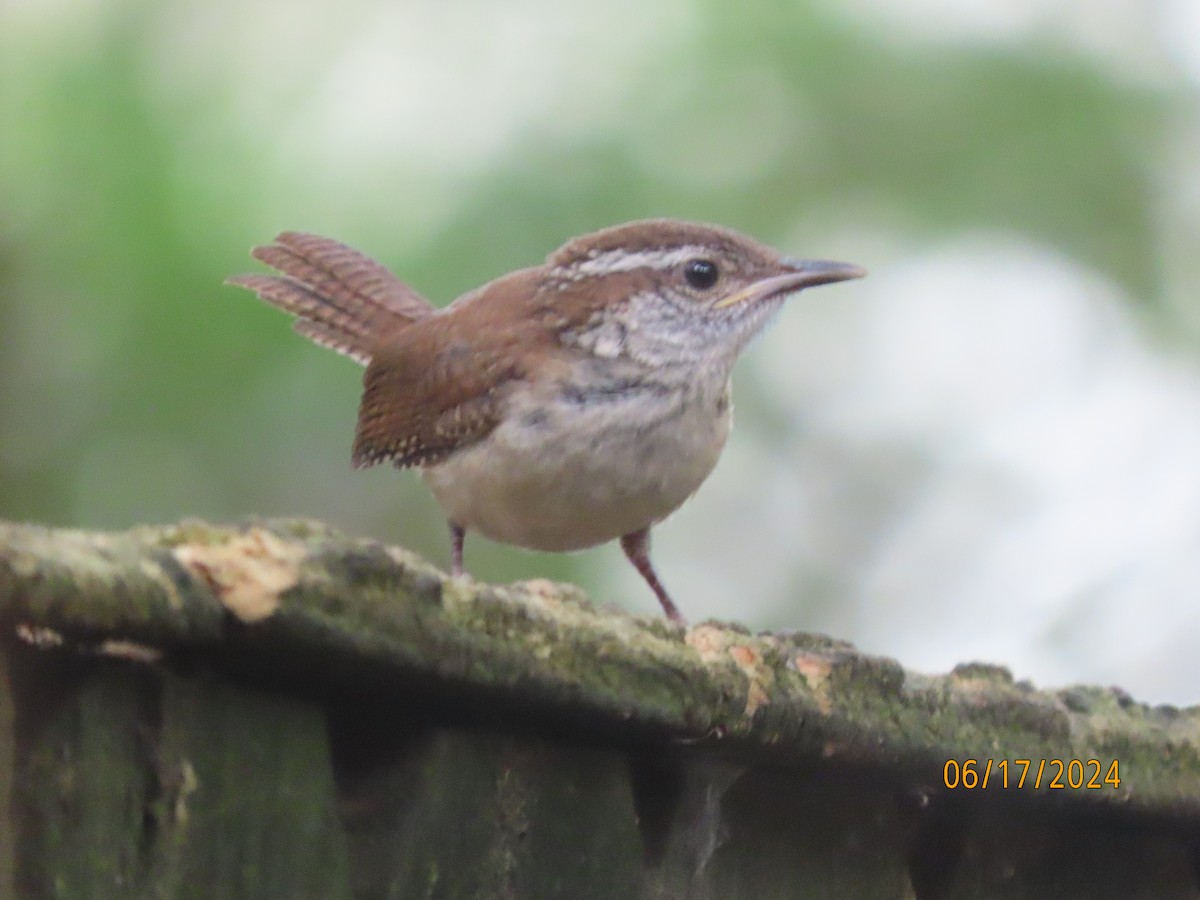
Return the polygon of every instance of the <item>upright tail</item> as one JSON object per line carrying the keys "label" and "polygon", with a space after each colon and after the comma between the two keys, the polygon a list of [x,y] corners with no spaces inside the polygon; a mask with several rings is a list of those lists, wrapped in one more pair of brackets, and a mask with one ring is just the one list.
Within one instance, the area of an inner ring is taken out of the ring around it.
{"label": "upright tail", "polygon": [[233,276],[225,282],[250,289],[262,299],[296,316],[293,328],[311,340],[367,365],[380,334],[433,314],[434,307],[379,263],[332,239],[304,233],[284,232],[271,244],[254,248],[251,255],[277,271],[279,275],[251,274]]}

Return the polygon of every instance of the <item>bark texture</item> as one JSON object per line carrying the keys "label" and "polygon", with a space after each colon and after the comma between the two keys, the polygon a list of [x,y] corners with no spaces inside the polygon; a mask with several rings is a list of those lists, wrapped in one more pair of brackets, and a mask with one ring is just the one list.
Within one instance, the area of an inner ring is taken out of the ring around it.
{"label": "bark texture", "polygon": [[[278,521],[223,528],[199,522],[105,534],[0,524],[0,897],[311,898],[494,897],[1200,897],[1200,708],[1148,707],[1116,689],[1087,687],[1041,692],[997,666],[968,663],[943,676],[921,676],[821,635],[750,634],[733,624],[703,623],[689,629],[593,607],[576,589],[541,581],[501,587],[446,576],[407,551],[337,534],[314,522]],[[1018,759],[1033,761],[1021,788]]]}

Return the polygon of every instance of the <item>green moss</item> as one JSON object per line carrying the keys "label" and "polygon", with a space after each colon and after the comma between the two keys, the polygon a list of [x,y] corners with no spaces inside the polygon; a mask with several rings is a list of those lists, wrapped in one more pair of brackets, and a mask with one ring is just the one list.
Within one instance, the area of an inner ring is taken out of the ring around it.
{"label": "green moss", "polygon": [[[215,650],[277,676],[378,690],[382,679],[419,680],[424,688],[495,697],[549,721],[569,710],[574,727],[600,727],[616,741],[637,739],[649,730],[694,745],[717,747],[744,759],[843,759],[913,768],[933,779],[948,758],[1119,758],[1126,776],[1119,799],[1145,807],[1200,802],[1200,709],[1146,708],[1118,690],[1090,686],[1039,692],[1000,666],[965,662],[943,677],[907,673],[893,660],[859,653],[845,642],[818,634],[751,635],[742,627],[710,622],[687,631],[669,622],[598,609],[574,587],[537,582],[495,587],[466,578],[452,579],[406,551],[340,535],[317,522],[287,520],[258,522],[299,559],[298,580],[283,592],[277,611],[262,622],[229,629],[229,616],[208,580],[183,568],[164,548],[219,545],[246,531],[191,521],[175,526],[101,535],[11,525],[0,528],[0,617],[58,631],[72,638],[134,640],[161,648]],[[238,638],[225,647],[224,633]]]}

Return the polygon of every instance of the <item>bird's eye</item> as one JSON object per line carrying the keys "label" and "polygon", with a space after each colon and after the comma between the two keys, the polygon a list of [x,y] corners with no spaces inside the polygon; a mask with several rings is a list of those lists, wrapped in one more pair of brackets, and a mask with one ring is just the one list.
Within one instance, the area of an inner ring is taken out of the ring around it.
{"label": "bird's eye", "polygon": [[698,290],[706,290],[710,288],[717,282],[719,275],[718,266],[709,259],[696,258],[688,261],[684,267],[684,276],[689,285]]}

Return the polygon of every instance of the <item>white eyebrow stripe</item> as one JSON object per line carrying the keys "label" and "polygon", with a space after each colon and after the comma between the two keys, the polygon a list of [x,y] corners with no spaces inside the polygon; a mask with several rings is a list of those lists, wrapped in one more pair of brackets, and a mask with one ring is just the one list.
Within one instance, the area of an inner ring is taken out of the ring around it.
{"label": "white eyebrow stripe", "polygon": [[705,247],[697,245],[689,245],[681,247],[646,250],[631,252],[619,249],[607,251],[575,264],[572,268],[579,276],[601,275],[644,268],[659,270],[671,268],[692,258],[706,256],[709,252]]}

